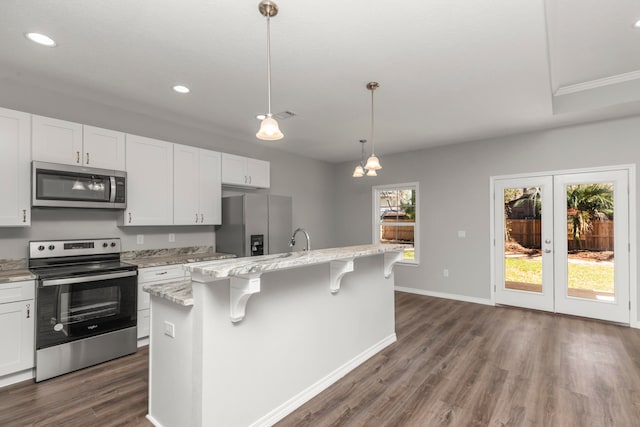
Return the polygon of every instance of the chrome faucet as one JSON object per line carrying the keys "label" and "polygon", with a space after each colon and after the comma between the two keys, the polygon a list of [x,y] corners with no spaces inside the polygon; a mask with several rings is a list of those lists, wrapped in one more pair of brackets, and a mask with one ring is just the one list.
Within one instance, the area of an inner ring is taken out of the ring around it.
{"label": "chrome faucet", "polygon": [[293,233],[293,234],[289,243],[289,245],[292,249],[295,244],[296,244],[295,237],[298,232],[303,232],[306,238],[306,246],[305,251],[310,251],[310,237],[308,233],[305,229],[301,228],[297,228]]}

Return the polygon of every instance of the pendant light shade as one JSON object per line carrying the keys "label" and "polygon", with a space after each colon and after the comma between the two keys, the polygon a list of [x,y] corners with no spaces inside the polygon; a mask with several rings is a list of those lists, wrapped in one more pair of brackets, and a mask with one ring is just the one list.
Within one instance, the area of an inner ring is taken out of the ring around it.
{"label": "pendant light shade", "polygon": [[257,138],[263,140],[270,140],[270,141],[283,139],[283,135],[279,128],[277,121],[273,119],[271,114],[268,114],[266,118],[261,121],[260,128],[256,135]]}
{"label": "pendant light shade", "polygon": [[352,176],[355,177],[363,177],[365,173],[365,172],[362,166],[361,165],[357,165],[355,168],[355,169]]}
{"label": "pendant light shade", "polygon": [[365,167],[368,171],[366,176],[377,176],[377,173],[374,171],[380,170],[382,167],[378,158],[375,154],[375,149],[374,128],[375,122],[374,117],[374,92],[379,86],[379,82],[369,82],[366,87],[371,93],[371,136],[372,150],[371,155],[368,159]]}
{"label": "pendant light shade", "polygon": [[372,154],[373,155],[368,158],[365,168],[368,170],[380,170],[381,166],[379,160],[376,156]]}
{"label": "pendant light shade", "polygon": [[267,78],[268,100],[268,113],[265,119],[262,120],[259,131],[256,134],[257,139],[273,141],[282,139],[284,135],[280,130],[277,122],[273,117],[271,111],[271,64],[270,41],[270,18],[276,16],[278,12],[278,6],[273,2],[269,0],[262,0],[259,5],[259,10],[262,15],[266,17],[267,25]]}

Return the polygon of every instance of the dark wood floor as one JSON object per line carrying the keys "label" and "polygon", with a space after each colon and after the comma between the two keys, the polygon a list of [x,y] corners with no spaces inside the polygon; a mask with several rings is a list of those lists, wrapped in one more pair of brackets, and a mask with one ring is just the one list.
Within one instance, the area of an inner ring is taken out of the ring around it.
{"label": "dark wood floor", "polygon": [[[375,356],[279,423],[278,427],[301,426],[514,426],[640,426],[640,330],[577,318],[504,307],[492,307],[396,292],[396,326],[398,342]],[[144,348],[135,355],[35,385],[29,381],[0,389],[0,426],[105,426],[109,425],[150,426],[145,419],[147,392],[147,352]]]}

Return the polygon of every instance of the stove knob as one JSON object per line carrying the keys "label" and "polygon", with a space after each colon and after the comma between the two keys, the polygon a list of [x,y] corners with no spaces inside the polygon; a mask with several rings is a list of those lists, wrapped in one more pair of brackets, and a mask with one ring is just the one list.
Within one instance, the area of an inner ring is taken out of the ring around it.
{"label": "stove knob", "polygon": [[113,247],[117,246],[116,245],[116,243],[115,242],[111,242],[110,246]]}
{"label": "stove knob", "polygon": [[108,244],[106,242],[101,245],[105,248],[107,248]]}
{"label": "stove knob", "polygon": [[48,249],[52,251],[56,248],[55,247],[54,245],[49,245]]}
{"label": "stove knob", "polygon": [[42,251],[46,248],[45,247],[44,245],[40,245],[39,247],[38,245],[38,250],[41,251]]}

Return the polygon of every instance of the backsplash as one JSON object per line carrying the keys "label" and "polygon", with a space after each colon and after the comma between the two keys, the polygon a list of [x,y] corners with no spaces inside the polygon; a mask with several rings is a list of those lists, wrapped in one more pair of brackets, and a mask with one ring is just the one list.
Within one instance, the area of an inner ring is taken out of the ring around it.
{"label": "backsplash", "polygon": [[13,270],[22,270],[27,268],[27,258],[19,258],[17,259],[0,259],[0,271]]}

